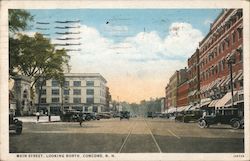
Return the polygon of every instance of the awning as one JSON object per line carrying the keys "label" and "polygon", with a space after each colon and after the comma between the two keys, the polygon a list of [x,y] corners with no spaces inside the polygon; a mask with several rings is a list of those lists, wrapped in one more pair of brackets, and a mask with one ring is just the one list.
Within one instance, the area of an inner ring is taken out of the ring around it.
{"label": "awning", "polygon": [[[229,84],[231,80],[230,75],[229,76],[229,80],[228,78],[226,82],[224,82],[224,85],[228,85]],[[234,79],[236,74],[234,72],[232,76],[233,78]]]}
{"label": "awning", "polygon": [[220,86],[224,86],[226,82],[230,80],[230,76],[228,75],[225,79],[220,85]]}
{"label": "awning", "polygon": [[[231,99],[231,92],[226,93],[220,100],[219,98],[219,100],[215,105],[216,108],[223,107],[225,106],[227,102]],[[237,91],[234,91],[234,95],[238,94],[237,93]]]}
{"label": "awning", "polygon": [[218,99],[216,100],[212,100],[208,106],[209,107],[215,107],[215,104],[220,100]]}
{"label": "awning", "polygon": [[169,108],[167,111],[167,113],[171,113],[176,112],[176,108]]}
{"label": "awning", "polygon": [[219,88],[221,84],[225,81],[226,77],[224,75],[220,80],[217,85],[217,88]]}
{"label": "awning", "polygon": [[202,99],[201,102],[200,107],[206,106],[206,105],[210,104],[211,100],[211,98],[204,98],[206,99]]}
{"label": "awning", "polygon": [[187,111],[191,106],[192,105],[189,105],[185,106],[177,107],[177,112]]}
{"label": "awning", "polygon": [[190,92],[189,91],[188,96],[192,96],[197,93],[197,90],[194,90]]}
{"label": "awning", "polygon": [[239,77],[243,74],[243,71],[241,69],[235,77],[234,76],[233,82],[237,81]]}

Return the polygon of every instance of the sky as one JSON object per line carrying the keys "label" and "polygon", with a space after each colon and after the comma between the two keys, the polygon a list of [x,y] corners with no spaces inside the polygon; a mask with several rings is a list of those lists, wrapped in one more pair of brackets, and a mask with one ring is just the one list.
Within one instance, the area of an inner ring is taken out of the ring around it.
{"label": "sky", "polygon": [[[165,88],[172,74],[176,71],[187,66],[187,60],[194,52],[198,47],[199,43],[209,31],[210,25],[217,17],[221,11],[220,9],[67,9],[45,9],[28,10],[34,17],[34,22],[30,24],[30,28],[26,33],[31,35],[35,32],[41,32],[51,39],[51,42],[55,44],[64,44],[62,43],[79,44],[65,47],[66,49],[80,50],[67,52],[71,56],[70,63],[72,73],[100,73],[107,81],[113,100],[126,101],[131,103],[158,97],[164,97]],[[56,21],[80,21],[73,23],[56,23]],[[67,35],[59,34],[64,32],[76,33]],[[77,38],[73,40],[57,40],[67,38]],[[50,24],[40,24],[36,22],[45,22]],[[73,28],[60,29],[65,26]]]}

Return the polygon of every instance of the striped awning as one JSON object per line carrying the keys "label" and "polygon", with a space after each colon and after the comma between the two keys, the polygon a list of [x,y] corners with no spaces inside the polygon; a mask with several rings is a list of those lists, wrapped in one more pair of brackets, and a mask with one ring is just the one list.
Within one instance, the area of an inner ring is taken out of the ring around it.
{"label": "striped awning", "polygon": [[210,104],[211,100],[212,102],[211,98],[204,98],[206,99],[201,99],[200,107],[206,106],[206,105]]}
{"label": "striped awning", "polygon": [[240,80],[237,78],[240,78],[243,74],[243,70],[240,70],[237,74],[233,79],[233,82],[238,81],[236,80]]}
{"label": "striped awning", "polygon": [[[225,107],[226,103],[231,99],[231,92],[226,93],[220,100],[219,98],[219,100],[215,105],[216,108],[223,107]],[[234,91],[234,96],[237,95],[237,91]]]}
{"label": "striped awning", "polygon": [[215,107],[215,104],[220,100],[218,99],[216,100],[212,100],[208,106],[209,107]]}

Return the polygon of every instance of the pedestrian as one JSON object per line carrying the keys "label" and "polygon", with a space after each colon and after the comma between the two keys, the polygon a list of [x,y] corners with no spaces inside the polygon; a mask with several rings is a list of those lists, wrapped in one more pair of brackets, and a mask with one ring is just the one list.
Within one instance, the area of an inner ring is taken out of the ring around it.
{"label": "pedestrian", "polygon": [[40,113],[38,112],[36,112],[37,120],[37,124],[39,121]]}
{"label": "pedestrian", "polygon": [[83,117],[82,115],[78,115],[79,122],[81,127],[82,127]]}

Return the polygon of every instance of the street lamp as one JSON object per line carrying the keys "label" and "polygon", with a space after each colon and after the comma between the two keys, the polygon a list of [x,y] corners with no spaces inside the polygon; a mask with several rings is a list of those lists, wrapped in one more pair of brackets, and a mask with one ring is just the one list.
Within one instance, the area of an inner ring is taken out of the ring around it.
{"label": "street lamp", "polygon": [[230,79],[231,93],[231,104],[232,102],[231,107],[232,109],[234,105],[233,94],[233,76],[232,65],[235,64],[235,56],[234,55],[230,57],[227,61],[227,63],[230,69]]}

